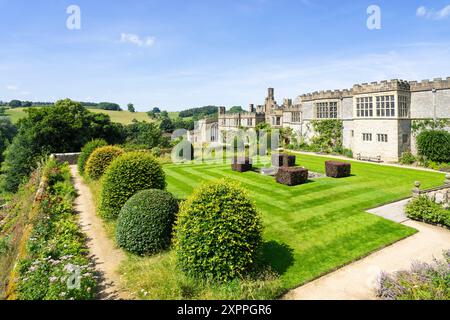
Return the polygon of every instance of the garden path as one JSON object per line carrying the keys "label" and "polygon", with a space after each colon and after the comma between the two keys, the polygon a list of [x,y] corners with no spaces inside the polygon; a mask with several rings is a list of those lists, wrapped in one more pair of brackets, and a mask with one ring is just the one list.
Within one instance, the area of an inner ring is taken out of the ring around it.
{"label": "garden path", "polygon": [[83,181],[78,172],[76,164],[70,167],[73,180],[78,196],[75,201],[75,210],[79,213],[80,223],[82,230],[86,235],[88,239],[87,244],[92,258],[96,265],[99,277],[99,290],[98,299],[105,300],[120,300],[131,299],[130,295],[119,287],[120,277],[117,271],[121,262],[125,259],[124,253],[119,249],[116,248],[113,242],[108,236],[104,228],[102,220],[96,215],[94,202],[89,187]]}
{"label": "garden path", "polygon": [[417,229],[419,232],[412,236],[374,253],[362,259],[289,292],[283,299],[306,300],[373,300],[377,299],[375,291],[377,278],[381,271],[389,272],[389,273],[401,270],[408,270],[414,261],[432,262],[434,258],[442,259],[442,251],[450,249],[450,231],[446,229],[411,220],[407,220],[402,224]]}

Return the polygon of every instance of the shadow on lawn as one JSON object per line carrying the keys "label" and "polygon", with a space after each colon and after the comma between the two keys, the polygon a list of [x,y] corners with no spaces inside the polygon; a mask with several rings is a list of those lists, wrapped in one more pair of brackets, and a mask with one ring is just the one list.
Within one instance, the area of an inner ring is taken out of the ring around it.
{"label": "shadow on lawn", "polygon": [[292,266],[294,262],[294,258],[293,254],[294,250],[286,244],[282,243],[273,240],[263,243],[261,251],[262,251],[262,257],[265,264],[271,266],[274,271],[280,276],[284,274],[290,266]]}

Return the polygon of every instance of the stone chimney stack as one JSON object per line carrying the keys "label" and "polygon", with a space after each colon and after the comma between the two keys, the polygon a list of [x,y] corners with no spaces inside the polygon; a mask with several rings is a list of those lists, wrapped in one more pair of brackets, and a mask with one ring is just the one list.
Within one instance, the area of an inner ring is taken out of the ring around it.
{"label": "stone chimney stack", "polygon": [[274,88],[268,88],[268,97],[270,100],[274,100]]}
{"label": "stone chimney stack", "polygon": [[283,106],[288,108],[292,107],[292,99],[284,99],[283,104]]}
{"label": "stone chimney stack", "polygon": [[249,111],[250,113],[254,113],[256,110],[254,106],[254,104],[250,104],[249,107]]}
{"label": "stone chimney stack", "polygon": [[226,108],[222,106],[220,107],[219,108],[219,115],[225,115],[226,111]]}

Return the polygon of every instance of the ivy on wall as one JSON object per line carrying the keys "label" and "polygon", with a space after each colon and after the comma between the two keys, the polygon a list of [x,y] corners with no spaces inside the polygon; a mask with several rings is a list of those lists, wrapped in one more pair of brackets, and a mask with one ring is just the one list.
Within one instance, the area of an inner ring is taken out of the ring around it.
{"label": "ivy on wall", "polygon": [[419,135],[422,131],[427,130],[442,130],[448,127],[450,127],[450,119],[436,119],[438,120],[430,119],[424,119],[422,120],[414,120],[412,123],[412,131],[415,136]]}
{"label": "ivy on wall", "polygon": [[331,119],[329,120],[315,120],[311,122],[315,134],[312,139],[312,143],[317,146],[320,147],[321,151],[328,152],[338,149],[342,149],[343,145],[342,139],[343,125],[343,120]]}

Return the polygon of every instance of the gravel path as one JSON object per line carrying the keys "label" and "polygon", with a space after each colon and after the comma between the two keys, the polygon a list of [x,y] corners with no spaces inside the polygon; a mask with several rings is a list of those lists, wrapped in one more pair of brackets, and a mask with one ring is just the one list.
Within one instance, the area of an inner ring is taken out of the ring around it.
{"label": "gravel path", "polygon": [[119,288],[120,277],[117,271],[120,264],[125,258],[124,254],[121,250],[116,248],[112,240],[107,235],[104,228],[102,220],[96,215],[95,206],[90,189],[86,186],[78,173],[77,166],[72,165],[71,170],[73,180],[78,196],[75,201],[75,210],[79,213],[80,223],[83,232],[87,235],[88,239],[87,243],[93,260],[95,262],[99,277],[100,277],[98,299],[105,300],[123,300],[130,299],[130,295]]}

